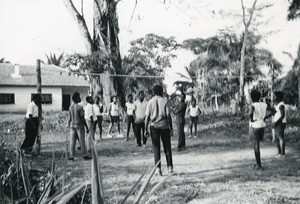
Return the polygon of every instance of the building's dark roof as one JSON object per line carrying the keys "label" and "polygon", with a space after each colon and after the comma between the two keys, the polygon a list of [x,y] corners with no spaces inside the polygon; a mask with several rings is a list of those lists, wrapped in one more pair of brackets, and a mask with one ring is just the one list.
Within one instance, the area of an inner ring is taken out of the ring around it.
{"label": "building's dark roof", "polygon": [[[72,74],[70,76],[68,71],[54,65],[45,65],[41,64],[41,74],[42,86],[62,87],[77,86],[89,87],[88,81],[81,76],[76,76]],[[11,64],[6,64],[0,63],[0,86],[36,86],[37,82],[37,77],[36,66],[27,66],[20,65],[19,68],[20,77],[12,77],[15,72],[15,65]]]}

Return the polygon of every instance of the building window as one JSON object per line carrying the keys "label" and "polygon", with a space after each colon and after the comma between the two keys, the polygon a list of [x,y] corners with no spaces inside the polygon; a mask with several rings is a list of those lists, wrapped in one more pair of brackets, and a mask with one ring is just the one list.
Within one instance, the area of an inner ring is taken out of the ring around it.
{"label": "building window", "polygon": [[12,93],[0,93],[0,104],[15,104],[15,95]]}
{"label": "building window", "polygon": [[[52,94],[42,94],[42,102],[41,100],[42,104],[52,104]],[[38,95],[36,94],[31,94],[31,99],[34,95]]]}

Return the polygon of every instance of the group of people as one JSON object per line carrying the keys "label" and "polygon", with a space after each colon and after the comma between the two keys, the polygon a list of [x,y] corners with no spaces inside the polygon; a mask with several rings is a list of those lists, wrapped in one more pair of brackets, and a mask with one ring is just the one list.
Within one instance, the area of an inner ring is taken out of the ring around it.
{"label": "group of people", "polygon": [[[153,90],[154,96],[148,101],[145,100],[145,95],[143,91],[138,92],[138,98],[134,103],[132,94],[128,94],[128,100],[125,105],[125,109],[127,120],[127,131],[125,141],[129,140],[129,134],[131,126],[137,142],[137,147],[146,146],[147,138],[151,136],[155,164],[159,163],[156,170],[156,174],[162,174],[160,160],[160,141],[162,141],[166,158],[168,171],[169,173],[173,173],[173,166],[171,145],[171,141],[170,137],[173,136],[173,129],[171,113],[168,100],[163,95],[163,89],[161,85],[154,85]],[[95,135],[96,127],[99,127],[100,140],[102,140],[102,129],[103,113],[104,109],[99,97],[94,99],[90,96],[85,97],[87,104],[84,108],[81,104],[81,98],[79,93],[75,92],[72,96],[73,103],[69,108],[69,114],[68,127],[70,127],[70,153],[69,160],[74,160],[76,141],[79,141],[83,159],[87,160],[91,159],[92,146],[95,140]],[[250,140],[253,144],[256,161],[256,168],[262,169],[260,153],[260,142],[263,138],[266,125],[266,119],[274,116],[275,139],[277,143],[278,151],[278,156],[284,157],[285,153],[285,146],[284,131],[286,124],[286,116],[285,105],[283,101],[283,92],[275,92],[277,105],[274,109],[268,102],[261,102],[261,93],[256,90],[252,90],[250,94],[253,103],[250,105],[250,119],[249,132]],[[190,117],[190,137],[197,138],[197,128],[198,118],[201,113],[201,109],[197,106],[195,98],[192,101],[188,107],[186,101],[186,96],[183,92],[179,97],[180,101],[173,112],[176,117],[176,121],[178,133],[178,140],[177,151],[185,150],[185,133],[184,129],[185,123],[185,115],[188,113]],[[26,153],[31,153],[36,137],[38,124],[38,104],[42,102],[38,95],[33,95],[32,101],[28,106],[26,114],[25,131],[25,139],[20,148]],[[117,102],[117,97],[113,95],[108,111],[111,121],[108,132],[107,137],[112,137],[111,133],[113,125],[117,123],[118,133],[118,137],[122,137],[120,127],[120,121],[121,109]],[[86,131],[87,137],[84,136]]]}
{"label": "group of people", "polygon": [[249,132],[250,140],[254,147],[254,151],[256,160],[255,168],[260,169],[262,168],[260,152],[260,143],[263,139],[266,125],[266,119],[267,119],[273,116],[273,121],[275,133],[273,136],[273,140],[275,140],[277,144],[278,154],[275,156],[281,157],[285,157],[285,145],[284,132],[286,125],[287,120],[286,117],[286,112],[285,105],[283,101],[284,95],[281,91],[274,92],[276,104],[275,109],[267,102],[261,102],[261,93],[256,90],[252,90],[250,94],[253,103],[251,104],[250,109],[250,121]]}

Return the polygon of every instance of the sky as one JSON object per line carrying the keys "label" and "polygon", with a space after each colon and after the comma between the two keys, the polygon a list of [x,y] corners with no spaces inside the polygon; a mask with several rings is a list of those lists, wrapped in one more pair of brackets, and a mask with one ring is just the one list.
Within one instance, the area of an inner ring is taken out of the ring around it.
{"label": "sky", "polygon": [[[121,49],[121,54],[125,55],[130,46],[130,41],[144,36],[149,33],[153,33],[167,37],[174,36],[179,43],[186,39],[199,37],[206,38],[217,34],[220,29],[230,28],[234,32],[241,34],[243,27],[241,17],[229,15],[230,13],[241,14],[241,4],[240,0],[166,0],[164,5],[163,0],[137,0],[137,4],[135,9],[135,0],[121,0],[118,4],[118,12],[120,32],[119,34]],[[65,7],[62,0],[0,0],[0,58],[4,58],[13,63],[30,65],[34,65],[37,59],[46,60],[45,54],[54,53],[59,54],[63,52],[66,54],[71,54],[75,52],[81,53],[85,53],[86,49],[75,22]],[[274,56],[284,65],[284,71],[290,69],[292,62],[287,55],[282,54],[283,51],[289,52],[295,57],[300,40],[300,19],[296,21],[288,22],[286,18],[288,5],[288,0],[258,0],[258,6],[261,2],[266,3],[273,3],[272,7],[263,10],[261,16],[256,18],[262,23],[258,28],[259,33],[265,36],[261,46],[268,49],[273,52]],[[178,51],[178,56],[172,63],[172,70],[167,71],[167,76],[175,76],[174,73],[182,71],[196,56],[188,52]],[[89,28],[92,26],[92,0],[84,0],[84,12]],[[247,7],[251,6],[253,0],[244,0]],[[73,0],[75,4],[79,4],[81,0]]]}

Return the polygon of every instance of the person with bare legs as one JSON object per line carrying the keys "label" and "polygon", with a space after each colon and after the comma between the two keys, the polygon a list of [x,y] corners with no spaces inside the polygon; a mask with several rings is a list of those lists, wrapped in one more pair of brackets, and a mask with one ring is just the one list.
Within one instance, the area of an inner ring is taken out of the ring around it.
{"label": "person with bare legs", "polygon": [[117,102],[117,96],[112,96],[112,102],[110,104],[109,110],[108,112],[111,119],[111,123],[110,124],[108,133],[107,137],[109,138],[113,138],[112,137],[111,133],[112,129],[113,126],[116,122],[118,130],[118,134],[117,137],[123,137],[120,130],[120,119],[121,111],[119,106]]}
{"label": "person with bare legs", "polygon": [[188,108],[187,112],[190,116],[191,123],[190,126],[190,134],[189,138],[192,138],[193,137],[192,130],[194,126],[194,138],[197,138],[197,127],[199,115],[202,113],[198,105],[196,105],[196,100],[194,97],[191,102],[191,104]]}
{"label": "person with bare legs", "polygon": [[280,91],[278,91],[274,93],[275,97],[275,100],[277,104],[276,107],[276,113],[274,117],[275,131],[275,140],[277,144],[278,151],[278,155],[276,156],[284,157],[285,155],[285,143],[284,132],[286,125],[287,120],[286,117],[285,105],[283,101],[284,94]]}

